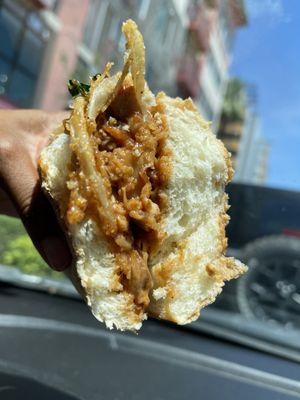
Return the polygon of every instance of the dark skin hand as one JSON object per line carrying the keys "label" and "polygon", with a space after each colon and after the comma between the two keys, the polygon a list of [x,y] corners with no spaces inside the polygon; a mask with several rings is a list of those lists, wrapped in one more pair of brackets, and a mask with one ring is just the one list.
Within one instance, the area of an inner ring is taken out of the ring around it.
{"label": "dark skin hand", "polygon": [[67,268],[71,262],[71,254],[65,238],[50,203],[41,190],[39,177],[37,169],[38,159],[42,148],[47,144],[51,131],[56,128],[67,115],[66,113],[50,113],[38,110],[0,110],[0,214],[20,217],[35,246],[41,255],[51,268],[61,271]]}

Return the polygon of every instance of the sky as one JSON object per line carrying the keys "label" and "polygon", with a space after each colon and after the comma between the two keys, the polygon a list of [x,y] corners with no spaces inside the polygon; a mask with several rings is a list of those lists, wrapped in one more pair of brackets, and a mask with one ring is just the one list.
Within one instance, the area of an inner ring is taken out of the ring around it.
{"label": "sky", "polygon": [[231,67],[231,75],[238,76],[248,83],[256,86],[258,101],[258,112],[261,122],[261,132],[268,141],[270,148],[267,182],[269,186],[300,190],[300,0],[245,0],[248,17],[248,25],[238,31],[233,50],[233,55]]}

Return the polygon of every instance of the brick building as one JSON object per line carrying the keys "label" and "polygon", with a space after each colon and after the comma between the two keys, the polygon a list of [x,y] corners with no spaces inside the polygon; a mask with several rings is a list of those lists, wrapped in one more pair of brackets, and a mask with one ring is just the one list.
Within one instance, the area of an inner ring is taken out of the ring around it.
{"label": "brick building", "polygon": [[3,0],[0,4],[0,33],[1,37],[0,50],[0,107],[4,108],[23,107],[27,108],[36,107],[52,110],[64,109],[66,102],[66,81],[70,76],[77,62],[77,55],[78,43],[80,43],[89,1],[85,0],[43,1],[33,0],[13,1]]}
{"label": "brick building", "polygon": [[244,5],[242,0],[196,0],[188,2],[187,11],[188,15],[187,38],[186,50],[182,55],[182,61],[178,73],[178,80],[181,96],[190,96],[195,99],[202,113],[206,119],[213,121],[213,127],[215,131],[217,129],[224,95],[226,88],[228,77],[228,70],[230,63],[232,46],[237,29],[246,24],[246,17]]}
{"label": "brick building", "polygon": [[227,80],[231,46],[235,30],[246,22],[242,0],[109,0],[3,0],[0,4],[0,107],[37,107],[50,110],[64,109],[69,101],[65,83],[73,75],[85,81],[89,75],[100,71],[108,60],[115,61],[117,67],[121,66],[124,40],[121,34],[121,22],[132,17],[138,24],[144,36],[147,52],[147,77],[152,91],[164,90],[171,95],[191,96],[195,99],[205,117],[217,123]]}
{"label": "brick building", "polygon": [[154,91],[161,89],[172,95],[177,94],[176,81],[178,60],[183,48],[185,35],[185,26],[172,0],[161,1],[153,0],[46,0],[19,0],[12,1],[4,0],[0,5],[0,32],[1,36],[0,53],[0,108],[35,107],[50,110],[58,110],[66,107],[68,98],[66,87],[67,80],[74,76],[86,81],[88,75],[101,71],[106,62],[112,60],[119,68],[123,58],[124,40],[121,34],[121,23],[128,18],[133,18],[139,25],[144,35],[147,51],[147,77]]}

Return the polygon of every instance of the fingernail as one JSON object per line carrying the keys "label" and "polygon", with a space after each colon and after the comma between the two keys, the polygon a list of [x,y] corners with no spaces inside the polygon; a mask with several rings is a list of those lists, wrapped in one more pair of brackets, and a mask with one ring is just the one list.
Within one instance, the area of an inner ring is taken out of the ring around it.
{"label": "fingernail", "polygon": [[41,247],[47,262],[52,268],[58,271],[62,271],[66,269],[70,265],[71,261],[71,257],[70,252],[65,241],[58,237],[48,237],[41,242]]}

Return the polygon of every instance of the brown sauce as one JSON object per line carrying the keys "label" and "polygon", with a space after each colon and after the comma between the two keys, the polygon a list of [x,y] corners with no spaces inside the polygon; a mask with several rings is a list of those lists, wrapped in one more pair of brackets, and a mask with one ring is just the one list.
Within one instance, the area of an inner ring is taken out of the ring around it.
{"label": "brown sauce", "polygon": [[116,99],[106,112],[97,118],[97,124],[89,127],[94,153],[96,169],[102,178],[113,216],[112,220],[105,218],[93,196],[76,160],[67,184],[70,191],[69,202],[66,215],[69,224],[79,223],[86,215],[96,220],[99,226],[111,244],[119,270],[120,281],[124,289],[134,295],[136,305],[143,310],[149,303],[149,292],[152,286],[152,280],[147,264],[149,254],[154,253],[158,247],[163,237],[160,227],[161,218],[167,203],[163,190],[168,181],[170,174],[170,154],[165,146],[167,130],[162,108],[158,105],[150,108],[144,113],[139,112],[132,87],[127,85],[123,87]]}

